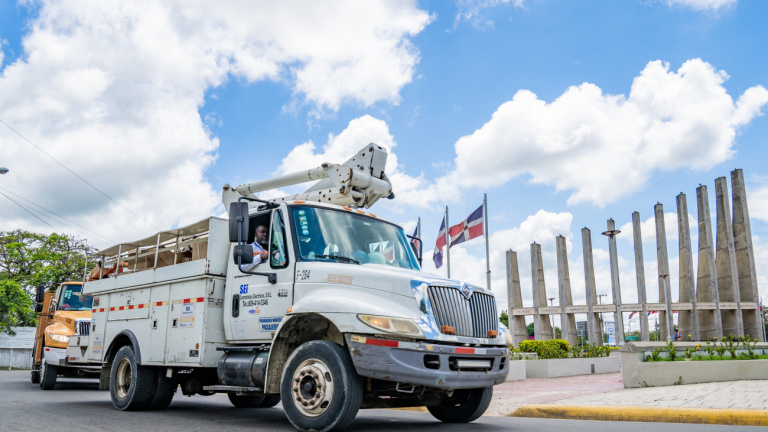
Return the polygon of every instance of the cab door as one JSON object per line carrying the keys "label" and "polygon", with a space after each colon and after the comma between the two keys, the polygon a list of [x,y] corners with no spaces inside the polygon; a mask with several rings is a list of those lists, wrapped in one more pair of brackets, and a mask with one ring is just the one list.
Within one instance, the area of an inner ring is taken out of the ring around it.
{"label": "cab door", "polygon": [[280,322],[293,302],[293,288],[295,263],[286,216],[283,207],[272,211],[269,227],[269,256],[266,260],[250,270],[260,272],[276,274],[276,284],[269,283],[266,276],[249,274],[241,272],[236,264],[230,263],[231,274],[233,274],[232,283],[228,305],[233,340],[240,342],[264,342],[272,339]]}

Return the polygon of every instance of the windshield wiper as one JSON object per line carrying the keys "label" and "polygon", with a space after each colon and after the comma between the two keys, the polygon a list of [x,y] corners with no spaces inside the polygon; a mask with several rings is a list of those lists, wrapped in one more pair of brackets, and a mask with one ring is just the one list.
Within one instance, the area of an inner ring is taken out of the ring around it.
{"label": "windshield wiper", "polygon": [[338,261],[351,263],[360,264],[360,262],[354,259],[345,256],[327,255],[315,255],[315,258],[326,258],[336,260]]}

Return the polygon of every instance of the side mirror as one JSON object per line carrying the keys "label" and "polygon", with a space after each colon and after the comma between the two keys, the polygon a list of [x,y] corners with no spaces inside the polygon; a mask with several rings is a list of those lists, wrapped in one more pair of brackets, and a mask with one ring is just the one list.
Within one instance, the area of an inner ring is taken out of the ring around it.
{"label": "side mirror", "polygon": [[41,284],[36,287],[36,303],[42,303],[44,300],[45,289],[45,285]]}
{"label": "side mirror", "polygon": [[253,246],[250,244],[239,244],[234,247],[234,252],[233,256],[235,264],[253,264]]}
{"label": "side mirror", "polygon": [[232,243],[240,241],[249,244],[255,242],[255,230],[249,229],[249,210],[248,203],[244,201],[234,202],[230,204],[229,219],[229,234],[230,242]]}
{"label": "side mirror", "polygon": [[41,302],[37,302],[35,306],[35,312],[38,313],[42,312],[43,310],[43,304]]}

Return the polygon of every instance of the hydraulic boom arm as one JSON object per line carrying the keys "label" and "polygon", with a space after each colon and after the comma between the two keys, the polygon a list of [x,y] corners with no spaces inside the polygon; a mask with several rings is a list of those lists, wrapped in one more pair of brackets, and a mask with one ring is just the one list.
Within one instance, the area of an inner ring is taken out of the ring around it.
{"label": "hydraulic boom arm", "polygon": [[236,187],[225,185],[223,189],[222,198],[225,208],[229,210],[229,203],[236,201],[241,196],[256,197],[256,193],[281,187],[319,180],[316,184],[303,193],[271,200],[277,202],[299,200],[323,202],[354,207],[369,208],[382,197],[393,198],[391,184],[384,172],[387,156],[386,149],[373,143],[362,148],[358,153],[343,164],[324,163],[319,167],[273,178],[244,184]]}

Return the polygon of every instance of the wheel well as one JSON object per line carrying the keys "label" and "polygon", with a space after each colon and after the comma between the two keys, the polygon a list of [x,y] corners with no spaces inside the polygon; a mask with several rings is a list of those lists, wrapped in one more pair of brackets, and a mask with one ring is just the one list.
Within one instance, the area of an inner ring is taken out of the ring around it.
{"label": "wheel well", "polygon": [[141,364],[141,358],[139,344],[132,332],[128,331],[124,331],[117,335],[113,340],[109,348],[105,357],[105,365],[111,365],[112,362],[118,350],[124,346],[131,345],[133,348],[137,364]]}
{"label": "wheel well", "polygon": [[280,332],[275,339],[271,347],[267,372],[267,380],[265,384],[265,393],[280,393],[280,381],[285,363],[293,351],[303,343],[314,340],[328,340],[344,346],[344,337],[335,325],[322,315],[312,314],[292,316],[288,322],[282,326]]}

